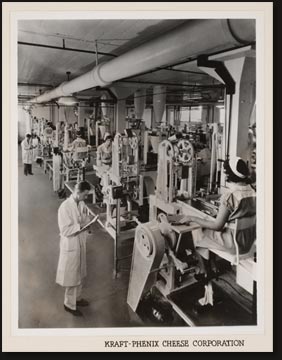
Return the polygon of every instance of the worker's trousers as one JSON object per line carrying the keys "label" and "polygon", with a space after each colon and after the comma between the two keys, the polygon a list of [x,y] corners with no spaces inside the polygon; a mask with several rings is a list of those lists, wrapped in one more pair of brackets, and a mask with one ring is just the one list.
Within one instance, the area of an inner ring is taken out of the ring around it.
{"label": "worker's trousers", "polygon": [[80,299],[82,288],[82,284],[78,285],[79,286],[66,287],[65,290],[64,305],[73,310],[76,310],[76,302]]}
{"label": "worker's trousers", "polygon": [[32,164],[30,164],[24,163],[24,173],[25,175],[32,174]]}

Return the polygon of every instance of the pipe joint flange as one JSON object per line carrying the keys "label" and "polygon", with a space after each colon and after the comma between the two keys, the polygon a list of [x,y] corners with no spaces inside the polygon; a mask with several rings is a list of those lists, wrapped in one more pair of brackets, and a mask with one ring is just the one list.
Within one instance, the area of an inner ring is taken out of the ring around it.
{"label": "pipe joint flange", "polygon": [[100,63],[99,65],[95,67],[92,71],[93,83],[94,83],[100,86],[106,86],[112,83],[113,82],[109,82],[102,79],[101,74],[101,70],[102,66],[106,63]]}
{"label": "pipe joint flange", "polygon": [[58,95],[58,97],[64,96],[68,96],[70,95],[69,92],[68,92],[64,90],[64,86],[68,84],[69,82],[67,81],[65,81],[62,83],[55,89]]}

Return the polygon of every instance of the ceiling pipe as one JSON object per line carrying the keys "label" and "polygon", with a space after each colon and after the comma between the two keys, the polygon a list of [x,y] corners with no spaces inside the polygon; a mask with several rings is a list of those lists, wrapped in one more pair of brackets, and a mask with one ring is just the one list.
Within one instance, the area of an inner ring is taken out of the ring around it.
{"label": "ceiling pipe", "polygon": [[[181,70],[176,69],[176,67],[187,64],[192,63],[196,64],[197,59],[198,55],[190,57],[181,60],[167,66],[160,66],[156,68],[140,73],[137,76],[141,76],[154,73],[165,70],[169,70],[172,69],[172,71],[183,71]],[[226,49],[225,47],[222,51],[222,49],[219,51],[210,52],[209,55],[211,57],[235,50],[240,49],[254,47],[255,44],[256,43],[252,42],[244,45],[241,44],[231,48]],[[131,79],[137,77],[134,75],[123,79],[126,80]],[[208,74],[201,72],[203,73],[197,73],[204,76],[209,76]]]}
{"label": "ceiling pipe", "polygon": [[61,50],[68,51],[86,53],[100,55],[108,56],[113,57],[117,57],[117,55],[108,53],[95,51],[79,49],[75,48],[71,48],[63,46],[63,47],[49,45],[36,43],[33,43],[18,41],[18,45],[23,45],[37,47],[41,47],[51,49]]}
{"label": "ceiling pipe", "polygon": [[178,60],[202,54],[207,54],[212,51],[217,50],[223,50],[241,44],[255,42],[255,20],[249,19],[201,19],[199,20],[190,20],[175,29],[133,49],[108,62],[101,63],[88,72],[70,81],[62,83],[57,88],[35,98],[33,101],[39,103],[46,102],[61,96],[65,96],[90,88],[97,86],[106,86],[115,81],[131,76],[136,75],[160,66],[170,65]]}

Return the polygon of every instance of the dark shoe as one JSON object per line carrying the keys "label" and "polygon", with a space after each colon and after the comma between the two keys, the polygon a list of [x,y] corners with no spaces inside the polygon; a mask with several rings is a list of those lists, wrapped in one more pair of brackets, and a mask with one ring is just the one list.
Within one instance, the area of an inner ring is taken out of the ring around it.
{"label": "dark shoe", "polygon": [[195,274],[194,277],[199,283],[203,285],[207,285],[211,279],[209,276],[209,275],[202,273],[198,273],[200,274]]}
{"label": "dark shoe", "polygon": [[70,312],[72,315],[77,316],[82,316],[83,314],[78,310],[73,310],[64,305],[64,307],[65,311]]}
{"label": "dark shoe", "polygon": [[76,302],[77,307],[78,306],[82,306],[82,307],[90,305],[89,304],[89,302],[87,300],[83,299],[79,300]]}
{"label": "dark shoe", "polygon": [[197,281],[202,283],[203,284],[207,284],[213,279],[218,280],[218,276],[221,275],[217,272],[211,271],[207,274],[202,273],[196,274],[195,273],[194,277]]}
{"label": "dark shoe", "polygon": [[214,307],[210,304],[202,305],[197,301],[198,302],[194,303],[193,308],[194,309],[192,309],[195,314],[202,314],[207,312],[211,310]]}
{"label": "dark shoe", "polygon": [[202,281],[206,279],[206,274],[204,273],[197,273],[199,274],[195,274],[194,277],[197,281]]}
{"label": "dark shoe", "polygon": [[35,175],[33,173],[29,173],[31,175]]}

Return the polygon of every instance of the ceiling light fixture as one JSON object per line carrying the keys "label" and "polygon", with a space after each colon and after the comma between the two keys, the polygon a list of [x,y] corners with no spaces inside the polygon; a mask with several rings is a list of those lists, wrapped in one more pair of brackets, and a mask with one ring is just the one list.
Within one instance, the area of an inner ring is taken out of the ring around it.
{"label": "ceiling light fixture", "polygon": [[64,96],[60,98],[57,101],[58,104],[61,105],[70,106],[74,106],[79,103],[78,99],[73,96]]}
{"label": "ceiling light fixture", "polygon": [[[75,97],[71,95],[69,96],[65,96],[61,97],[57,100],[57,104],[59,105],[70,106],[74,106],[79,103],[78,99]],[[70,77],[71,72],[67,71],[67,73],[66,71],[67,77],[68,82]]]}

